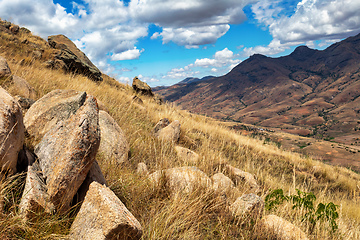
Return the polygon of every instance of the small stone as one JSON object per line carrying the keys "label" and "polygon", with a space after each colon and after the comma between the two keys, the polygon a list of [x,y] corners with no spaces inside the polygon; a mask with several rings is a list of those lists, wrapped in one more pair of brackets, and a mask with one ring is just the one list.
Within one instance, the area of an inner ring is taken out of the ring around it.
{"label": "small stone", "polygon": [[145,176],[149,174],[149,172],[146,164],[142,162],[140,162],[139,164],[138,162],[137,169],[136,173],[139,175],[144,176]]}
{"label": "small stone", "polygon": [[156,132],[156,136],[161,140],[165,141],[178,142],[180,137],[180,122],[177,120],[176,120],[172,122],[172,123]]}
{"label": "small stone", "polygon": [[234,182],[236,186],[241,184],[245,186],[243,187],[250,187],[251,190],[255,192],[257,192],[260,188],[255,178],[252,174],[241,170],[230,165],[226,165],[226,169],[229,174],[230,177]]}
{"label": "small stone", "polygon": [[231,190],[235,188],[235,185],[231,179],[226,176],[222,173],[216,173],[211,177],[213,189],[216,192],[220,193],[224,193]]}
{"label": "small stone", "polygon": [[155,189],[157,187],[164,188],[169,190],[171,194],[175,195],[177,193],[182,193],[187,194],[191,193],[200,188],[207,188],[211,187],[211,179],[202,171],[195,167],[178,167],[154,172],[150,176],[149,174],[149,179]]}
{"label": "small stone", "polygon": [[260,220],[254,227],[254,234],[258,240],[276,239],[277,240],[308,240],[306,234],[300,229],[291,223],[280,217],[273,215],[267,215]]}
{"label": "small stone", "polygon": [[246,219],[249,218],[253,220],[258,219],[256,218],[261,218],[262,215],[264,210],[264,202],[261,197],[260,197],[255,194],[251,193],[252,194],[246,194],[238,198],[237,199],[230,207],[230,211],[234,217],[242,219]]}
{"label": "small stone", "polygon": [[177,146],[175,146],[175,148],[178,158],[182,160],[184,162],[189,164],[194,165],[198,162],[199,156],[198,154],[191,150],[183,147]]}

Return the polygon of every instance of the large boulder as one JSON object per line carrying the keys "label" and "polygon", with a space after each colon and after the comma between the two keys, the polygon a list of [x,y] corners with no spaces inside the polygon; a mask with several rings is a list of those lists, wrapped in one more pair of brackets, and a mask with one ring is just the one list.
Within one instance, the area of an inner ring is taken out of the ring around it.
{"label": "large boulder", "polygon": [[245,188],[249,188],[251,191],[255,192],[259,191],[260,188],[255,178],[252,174],[241,170],[230,165],[226,165],[226,170],[228,173],[230,178],[234,181],[235,185],[241,185]]}
{"label": "large boulder", "polygon": [[42,211],[50,214],[54,212],[55,209],[53,204],[50,201],[49,195],[47,193],[47,189],[43,175],[38,162],[34,162],[33,164],[28,166],[28,168],[25,186],[21,200],[19,206],[19,210],[21,215],[27,220],[32,218],[36,216],[36,214],[42,212]]}
{"label": "large boulder", "polygon": [[273,215],[267,215],[260,220],[255,226],[254,234],[258,240],[276,239],[277,240],[308,240],[306,234],[300,229],[291,223],[280,217]]}
{"label": "large boulder", "polygon": [[115,120],[105,111],[99,111],[99,123],[101,131],[101,141],[99,149],[99,152],[102,153],[105,158],[116,164],[120,164],[126,162],[128,158],[130,147],[122,130]]}
{"label": "large boulder", "polygon": [[142,94],[143,95],[154,96],[154,95],[150,86],[146,83],[137,78],[136,76],[133,80],[132,86],[134,90],[138,93]]}
{"label": "large boulder", "polygon": [[17,163],[18,155],[23,146],[24,141],[25,131],[22,114],[22,110],[17,101],[11,96],[2,88],[0,86],[0,140],[1,144],[0,149],[0,171],[3,173],[13,174],[16,173],[16,167]]}
{"label": "large boulder", "polygon": [[68,119],[60,122],[53,128],[45,134],[41,141],[35,148],[35,152],[39,159],[40,166],[46,179],[47,189],[51,202],[55,205],[58,210],[62,211],[68,209],[74,196],[85,179],[95,159],[96,154],[100,144],[100,129],[98,121],[98,109],[96,99],[91,96],[87,96],[85,103],[77,112]]}
{"label": "large boulder", "polygon": [[2,77],[3,78],[6,78],[11,76],[11,71],[9,67],[5,58],[1,56],[0,57],[0,81]]}
{"label": "large boulder", "polygon": [[35,99],[36,97],[36,92],[34,88],[24,79],[14,75],[12,81],[19,95],[25,98]]}
{"label": "large boulder", "polygon": [[88,58],[82,51],[78,49],[74,43],[64,35],[54,35],[48,37],[48,42],[50,46],[56,49],[60,49],[60,53],[55,56],[55,59],[64,62],[67,67],[67,69],[71,71],[76,73],[80,73],[88,77],[94,81],[102,81],[103,79],[99,70]]}
{"label": "large boulder", "polygon": [[179,167],[163,170],[157,171],[149,175],[149,179],[155,189],[158,187],[167,189],[170,193],[174,195],[177,193],[183,193],[188,194],[193,192],[200,188],[206,189],[211,187],[211,179],[202,171],[195,167]]}
{"label": "large boulder", "polygon": [[246,219],[254,220],[258,218],[261,218],[264,210],[264,202],[261,197],[260,197],[255,194],[251,193],[252,194],[246,194],[238,198],[237,199],[230,207],[230,211],[234,217],[245,220]]}
{"label": "large boulder", "polygon": [[85,199],[70,229],[70,239],[79,240],[99,240],[122,239],[126,240],[135,239],[133,240],[140,239],[142,235],[142,228],[140,224],[137,220],[119,199],[110,189],[96,182],[90,184],[89,190],[86,195]]}
{"label": "large boulder", "polygon": [[175,150],[179,159],[184,162],[189,164],[194,165],[198,162],[199,156],[198,154],[191,150],[190,149],[178,146],[175,146]]}
{"label": "large boulder", "polygon": [[41,139],[44,135],[46,133],[51,129],[59,122],[67,119],[74,114],[84,103],[87,95],[86,92],[80,92],[73,90],[55,90],[47,94],[37,101],[29,108],[24,117],[24,122],[26,129],[29,134],[37,139]]}
{"label": "large boulder", "polygon": [[160,140],[174,142],[178,142],[180,137],[180,122],[177,120],[176,120],[172,122],[172,123],[165,127],[158,130],[155,134]]}

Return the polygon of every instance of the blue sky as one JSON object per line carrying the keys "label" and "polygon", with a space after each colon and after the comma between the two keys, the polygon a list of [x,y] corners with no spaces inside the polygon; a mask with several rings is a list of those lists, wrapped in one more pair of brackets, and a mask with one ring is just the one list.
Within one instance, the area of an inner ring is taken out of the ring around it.
{"label": "blue sky", "polygon": [[312,48],[322,49],[339,40],[360,33],[360,0],[207,0],[77,0],[73,1],[55,0],[0,0],[0,18],[7,20],[28,28],[34,33],[46,39],[48,35],[63,34],[67,36],[104,72],[123,82],[130,82],[135,75],[153,86],[174,84],[187,77],[203,77],[209,75],[219,76],[225,74],[242,61],[253,54],[258,53],[273,57],[289,54],[298,45],[307,45]]}

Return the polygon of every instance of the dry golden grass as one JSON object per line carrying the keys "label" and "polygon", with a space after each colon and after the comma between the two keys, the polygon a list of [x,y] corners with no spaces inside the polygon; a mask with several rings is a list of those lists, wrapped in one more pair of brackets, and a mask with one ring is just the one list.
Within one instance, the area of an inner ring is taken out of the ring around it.
{"label": "dry golden grass", "polygon": [[[121,167],[113,167],[108,160],[98,154],[97,159],[111,188],[141,223],[144,232],[143,239],[251,239],[253,235],[253,224],[242,224],[231,218],[223,202],[219,204],[217,195],[204,189],[184,197],[173,197],[163,190],[152,191],[145,176],[136,175],[136,167],[139,162],[145,162],[151,172],[172,167],[189,165],[177,158],[173,144],[159,141],[152,135],[152,129],[158,120],[165,117],[174,120],[179,120],[181,124],[181,135],[180,144],[191,149],[199,154],[200,158],[196,166],[210,176],[222,170],[222,164],[227,163],[254,174],[257,178],[261,186],[260,196],[264,198],[270,189],[283,188],[284,192],[294,194],[296,188],[308,192],[313,192],[317,197],[316,203],[330,201],[340,206],[339,231],[335,234],[330,234],[327,224],[318,224],[311,235],[306,224],[301,221],[301,211],[291,209],[289,204],[282,205],[275,211],[267,212],[283,217],[298,226],[309,235],[309,239],[360,239],[360,176],[345,168],[330,166],[278,148],[274,145],[265,144],[260,140],[240,135],[234,131],[222,126],[212,119],[182,111],[170,104],[157,105],[151,98],[142,97],[144,104],[140,105],[132,101],[133,90],[105,75],[103,83],[96,83],[83,76],[65,73],[63,71],[44,68],[40,60],[35,60],[19,63],[30,54],[24,50],[9,51],[10,47],[0,48],[0,54],[8,59],[12,73],[27,80],[36,90],[39,98],[55,89],[75,89],[79,91],[85,91],[100,100],[110,114],[118,123],[125,133],[131,148],[131,156],[128,163]],[[59,216],[44,217],[32,224],[21,222],[17,213],[18,196],[13,198],[5,215],[0,217],[0,235],[5,239],[65,239],[72,218]],[[1,185],[3,196],[17,188],[10,184],[14,180],[8,180]],[[231,203],[245,191],[238,186],[238,191],[228,198]],[[10,85],[7,90],[13,95],[17,95],[17,90]],[[29,140],[29,147],[35,143]]]}

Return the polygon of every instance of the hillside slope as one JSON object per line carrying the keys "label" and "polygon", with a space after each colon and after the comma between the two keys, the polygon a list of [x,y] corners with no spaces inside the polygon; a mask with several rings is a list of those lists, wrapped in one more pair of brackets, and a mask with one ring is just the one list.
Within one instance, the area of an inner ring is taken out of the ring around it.
{"label": "hillside slope", "polygon": [[[263,200],[271,189],[281,188],[286,193],[296,194],[296,189],[308,192],[313,192],[317,197],[315,204],[333,202],[342,207],[338,209],[340,217],[337,221],[339,228],[335,233],[330,233],[328,222],[319,220],[313,229],[309,227],[308,221],[303,221],[303,209],[292,209],[290,203],[285,203],[274,210],[264,210],[264,214],[275,214],[298,226],[311,239],[360,239],[360,212],[359,208],[360,192],[359,186],[360,176],[346,168],[330,166],[282,149],[273,144],[241,135],[235,131],[223,126],[213,119],[183,111],[169,104],[158,105],[153,98],[138,95],[142,102],[133,100],[135,92],[131,87],[119,83],[104,74],[102,82],[94,82],[84,76],[45,67],[43,63],[49,60],[50,51],[45,40],[27,33],[16,35],[0,31],[0,55],[7,59],[13,74],[23,78],[36,90],[34,101],[55,89],[73,89],[86,92],[97,98],[98,102],[115,120],[124,132],[130,147],[131,155],[128,162],[120,166],[112,164],[110,160],[99,154],[96,157],[110,187],[141,224],[143,229],[142,239],[251,239],[255,237],[254,221],[249,224],[233,218],[227,209],[229,204],[249,190],[239,184],[234,191],[225,195],[227,200],[211,191],[200,189],[194,194],[187,195],[176,199],[163,189],[153,190],[146,174],[137,174],[137,165],[142,162],[146,164],[150,173],[160,170],[176,167],[195,166],[209,176],[225,172],[222,166],[229,164],[254,175],[260,187],[258,194]],[[66,239],[73,219],[73,211],[66,215],[40,216],[32,222],[24,222],[18,212],[18,205],[24,179],[20,176],[4,180],[0,183],[0,198],[5,199],[3,212],[0,216],[0,239]],[[153,129],[156,123],[165,117],[171,121],[178,120],[182,126],[178,145],[195,151],[200,156],[196,162],[186,161],[177,156],[174,143],[161,141],[153,135]],[[1,86],[14,96],[23,94],[7,81],[2,81]],[[26,144],[29,149],[34,149],[34,139],[26,138]],[[39,57],[33,52],[40,49],[43,54]],[[27,38],[28,44],[18,44]]]}

